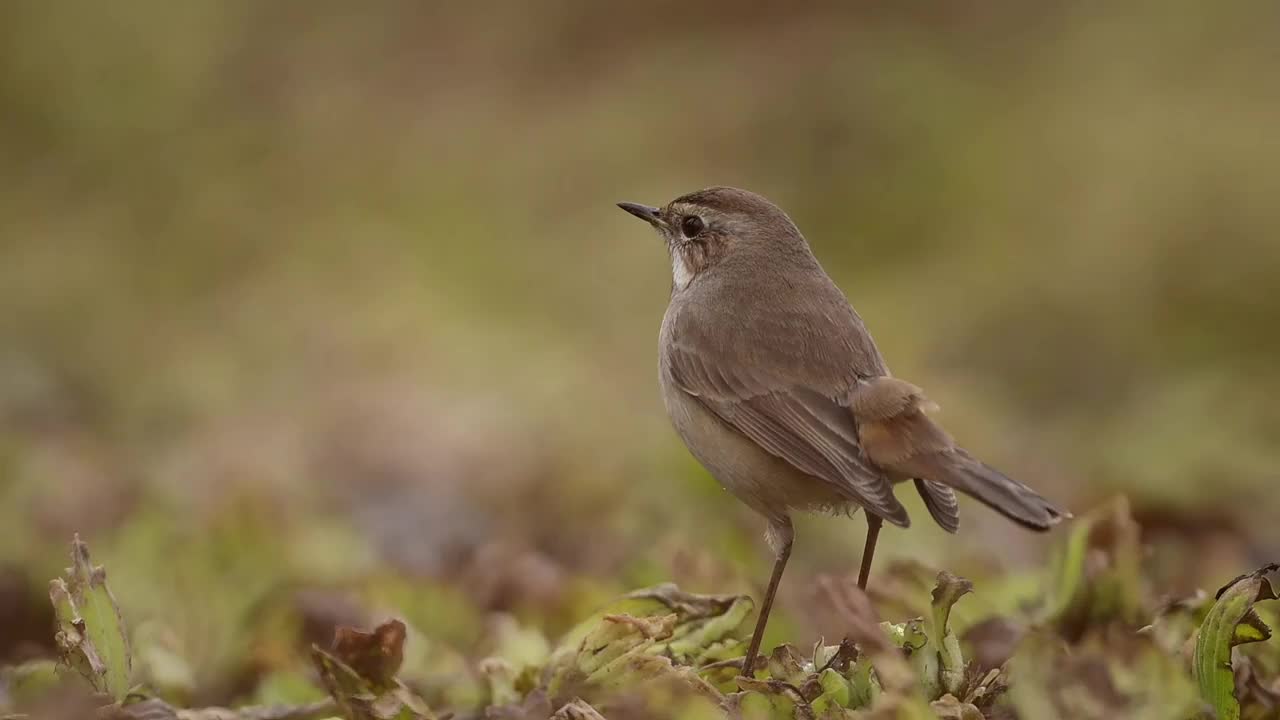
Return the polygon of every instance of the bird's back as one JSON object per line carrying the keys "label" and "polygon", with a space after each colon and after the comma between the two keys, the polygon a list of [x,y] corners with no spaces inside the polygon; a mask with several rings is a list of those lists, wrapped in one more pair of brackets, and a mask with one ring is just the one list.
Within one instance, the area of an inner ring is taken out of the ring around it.
{"label": "bird's back", "polygon": [[[668,340],[693,346],[710,356],[718,366],[748,373],[778,387],[801,386],[835,397],[845,397],[858,379],[888,374],[885,362],[860,316],[855,312],[845,296],[807,251],[804,256],[765,264],[747,255],[731,258],[673,296],[664,318],[663,335]],[[753,272],[745,272],[734,265],[750,262],[757,265]]]}

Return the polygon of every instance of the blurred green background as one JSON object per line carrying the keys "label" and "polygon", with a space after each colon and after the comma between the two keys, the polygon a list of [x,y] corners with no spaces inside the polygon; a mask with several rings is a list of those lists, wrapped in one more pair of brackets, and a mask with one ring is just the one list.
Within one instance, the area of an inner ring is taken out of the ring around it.
{"label": "blurred green background", "polygon": [[[218,699],[243,695],[284,655],[243,628],[272,622],[283,601],[307,633],[386,606],[410,615],[430,643],[479,654],[498,611],[555,632],[611,594],[666,579],[698,592],[760,592],[770,561],[760,523],[696,466],[667,425],[656,383],[656,335],[671,280],[663,249],[651,232],[613,207],[621,199],[657,204],[709,184],[753,188],[786,207],[871,328],[896,373],[926,387],[954,435],[985,458],[1079,512],[1118,492],[1130,495],[1151,551],[1147,561],[1170,592],[1215,585],[1279,553],[1280,351],[1280,47],[1275,3],[818,3],[749,9],[734,2],[654,3],[191,2],[56,3],[16,0],[0,5],[0,659],[48,652],[45,582],[65,564],[66,542],[78,531],[106,563],[129,617],[191,663],[196,695]],[[910,500],[916,527],[883,535],[878,567],[905,557],[966,572],[1040,565],[1046,545],[968,501],[961,534],[952,541]],[[804,520],[771,634],[798,641],[820,632],[802,611],[815,573],[854,571],[863,538],[861,518]]]}

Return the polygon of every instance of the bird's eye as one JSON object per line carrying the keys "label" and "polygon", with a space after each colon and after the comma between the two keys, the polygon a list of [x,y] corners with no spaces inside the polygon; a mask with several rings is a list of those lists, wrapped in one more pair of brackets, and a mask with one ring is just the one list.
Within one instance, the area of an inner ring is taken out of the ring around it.
{"label": "bird's eye", "polygon": [[702,232],[705,228],[705,223],[701,218],[695,215],[686,215],[681,222],[681,230],[685,237],[690,239],[694,238]]}

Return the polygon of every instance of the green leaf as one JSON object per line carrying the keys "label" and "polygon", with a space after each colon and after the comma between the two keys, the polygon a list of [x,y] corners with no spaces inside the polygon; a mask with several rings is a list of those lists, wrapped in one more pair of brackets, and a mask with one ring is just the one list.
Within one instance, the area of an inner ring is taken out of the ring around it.
{"label": "green leaf", "polygon": [[145,679],[146,685],[160,696],[170,700],[176,698],[189,698],[196,689],[197,681],[194,672],[189,663],[176,647],[173,633],[154,619],[139,624],[133,633],[133,647],[139,676]]}
{"label": "green leaf", "polygon": [[516,688],[516,683],[518,675],[516,668],[504,659],[497,657],[490,657],[481,661],[477,666],[480,673],[486,681],[488,688],[488,704],[493,705],[511,705],[519,702],[520,696]]}
{"label": "green leaf", "polygon": [[56,690],[62,679],[59,674],[55,662],[48,660],[33,660],[17,666],[0,668],[0,712],[6,708],[5,699],[18,706],[33,702]]}
{"label": "green leaf", "polygon": [[737,595],[699,595],[682,592],[673,584],[668,583],[635,591],[611,603],[576,626],[563,637],[552,656],[550,664],[558,664],[567,657],[577,654],[585,637],[597,629],[606,616],[629,616],[638,618],[676,614],[677,620],[671,636],[676,650],[688,651],[691,643],[740,638],[747,631],[746,622],[754,605],[749,597]]}
{"label": "green leaf", "polygon": [[681,592],[673,585],[666,584],[634,592],[608,606],[566,634],[544,669],[548,693],[555,698],[566,688],[575,688],[581,684],[608,687],[669,677],[690,686],[696,693],[710,695],[716,692],[713,687],[680,665],[700,665],[708,661],[733,657],[745,632],[753,604],[744,596],[706,596]]}
{"label": "green leaf", "polygon": [[698,665],[708,662],[742,655],[746,650],[740,646],[749,626],[748,622],[755,606],[750,598],[745,596],[735,596],[727,608],[717,604],[715,611],[709,615],[687,619],[676,626],[666,648],[673,658]]}
{"label": "green leaf", "polygon": [[107,695],[117,701],[123,700],[129,692],[132,673],[132,658],[126,629],[117,604],[106,583],[105,569],[90,564],[88,548],[76,535],[72,545],[72,566],[65,570],[66,577],[53,580],[50,584],[50,598],[54,608],[57,628],[55,640],[63,662],[90,683],[94,690]]}
{"label": "green leaf", "polygon": [[973,590],[973,584],[969,581],[942,570],[938,575],[937,584],[932,593],[932,625],[929,636],[931,645],[925,650],[936,653],[939,667],[939,684],[945,693],[958,694],[964,682],[965,664],[957,637],[949,625],[951,609],[959,599]]}
{"label": "green leaf", "polygon": [[785,644],[777,647],[768,659],[767,668],[771,679],[787,682],[796,686],[803,685],[809,674],[803,664],[803,660],[793,646]]}
{"label": "green leaf", "polygon": [[1266,575],[1280,568],[1279,564],[1269,564],[1254,572],[1236,578],[1218,592],[1215,602],[1202,623],[1196,642],[1193,657],[1193,669],[1203,700],[1212,706],[1220,720],[1238,720],[1241,716],[1240,704],[1235,693],[1235,680],[1232,668],[1232,648],[1238,645],[1265,640],[1271,636],[1271,630],[1253,610],[1253,605],[1259,601],[1276,599],[1276,595]]}
{"label": "green leaf", "polygon": [[1118,497],[1075,520],[1064,544],[1058,552],[1050,580],[1053,584],[1044,619],[1052,622],[1067,639],[1077,640],[1091,628],[1114,622],[1137,629],[1143,614],[1141,584],[1141,550],[1138,525],[1133,518],[1127,498]]}
{"label": "green leaf", "polygon": [[816,714],[821,714],[832,708],[844,708],[849,706],[851,695],[851,682],[833,668],[828,668],[819,673],[818,680],[823,693],[811,702],[811,706]]}
{"label": "green leaf", "polygon": [[863,652],[851,667],[849,672],[850,688],[850,696],[849,707],[858,708],[871,707],[880,695],[881,690],[878,682],[873,679],[873,667],[870,656]]}

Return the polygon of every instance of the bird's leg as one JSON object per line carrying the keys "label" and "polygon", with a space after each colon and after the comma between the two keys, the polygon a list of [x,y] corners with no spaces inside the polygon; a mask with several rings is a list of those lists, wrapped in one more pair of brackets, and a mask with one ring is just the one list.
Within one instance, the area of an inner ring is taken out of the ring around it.
{"label": "bird's leg", "polygon": [[881,518],[867,511],[865,515],[867,520],[867,532],[858,580],[858,589],[865,590],[867,584],[879,533],[883,523]]}
{"label": "bird's leg", "polygon": [[748,651],[742,665],[742,675],[749,678],[753,677],[753,671],[776,592],[778,587],[790,554],[794,537],[794,531],[790,518],[785,518],[781,521],[775,521],[770,524],[768,539],[776,554],[776,560]]}

